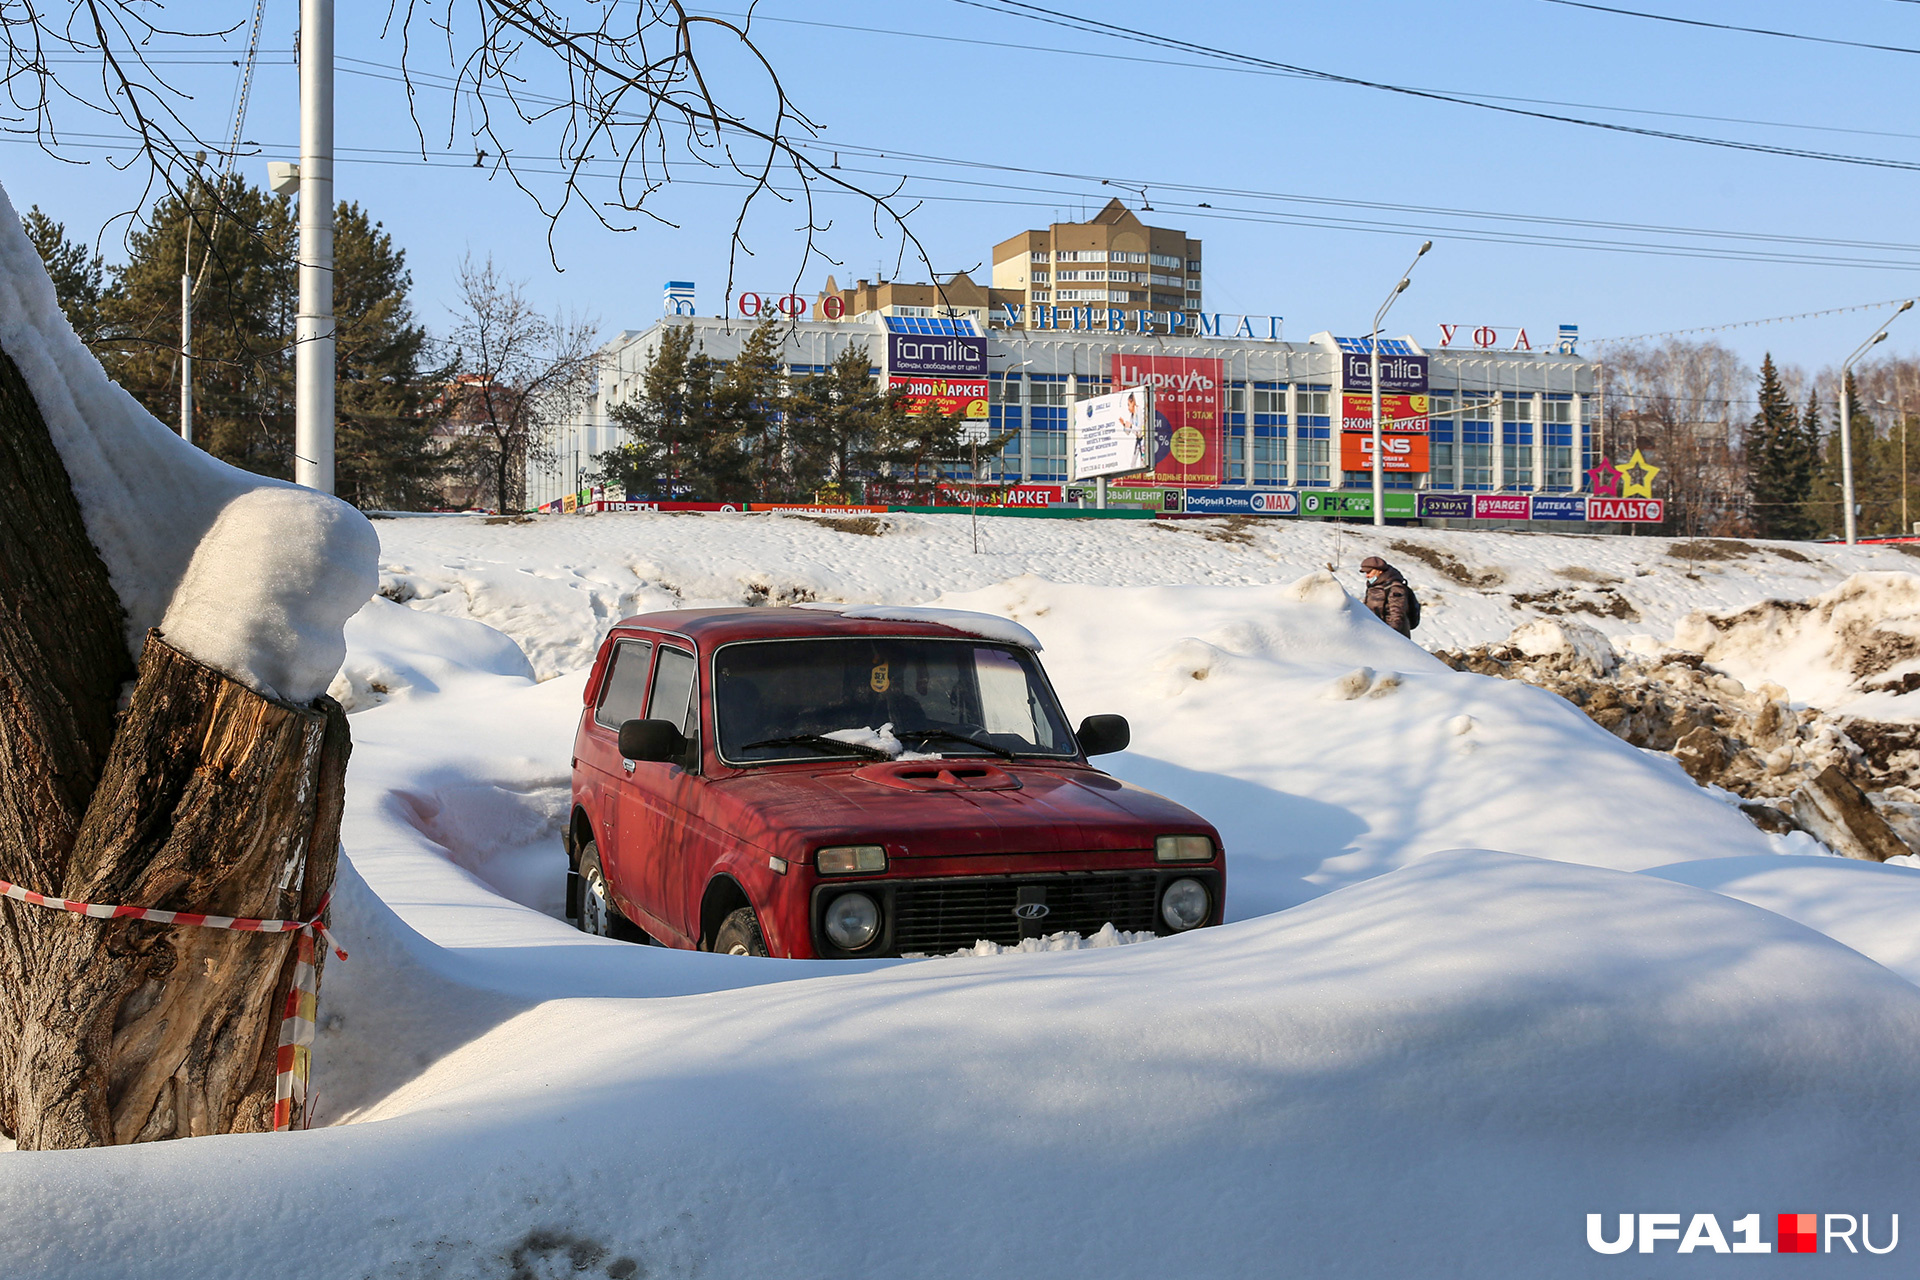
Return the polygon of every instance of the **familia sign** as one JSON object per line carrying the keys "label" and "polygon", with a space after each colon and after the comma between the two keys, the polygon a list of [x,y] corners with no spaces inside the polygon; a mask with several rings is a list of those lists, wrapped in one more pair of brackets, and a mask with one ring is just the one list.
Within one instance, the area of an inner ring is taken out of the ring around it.
{"label": "familia sign", "polygon": [[916,415],[930,411],[945,415],[959,414],[970,420],[983,420],[989,417],[986,339],[980,336],[888,334],[888,386],[905,392],[906,412]]}
{"label": "familia sign", "polygon": [[[1424,355],[1382,353],[1378,357],[1380,391],[1384,394],[1425,396],[1429,390],[1429,358]],[[1342,386],[1346,391],[1372,391],[1373,357],[1364,352],[1342,351]]]}
{"label": "familia sign", "polygon": [[1149,387],[1154,425],[1150,445],[1151,484],[1187,487],[1218,487],[1223,477],[1221,398],[1223,361],[1216,357],[1187,357],[1116,354],[1111,357],[1112,383],[1118,388]]}

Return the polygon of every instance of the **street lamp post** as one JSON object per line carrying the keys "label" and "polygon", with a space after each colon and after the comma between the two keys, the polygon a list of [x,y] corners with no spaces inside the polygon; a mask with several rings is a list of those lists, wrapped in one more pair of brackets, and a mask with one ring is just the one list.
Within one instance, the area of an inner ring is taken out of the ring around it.
{"label": "street lamp post", "polygon": [[295,478],[298,483],[329,494],[335,487],[335,389],[333,116],[334,96],[334,0],[301,0],[299,224],[298,309],[296,321],[296,409]]}
{"label": "street lamp post", "polygon": [[1844,534],[1846,545],[1857,545],[1857,529],[1850,424],[1851,409],[1849,390],[1850,371],[1855,362],[1875,345],[1887,338],[1887,330],[1893,320],[1914,306],[1914,299],[1908,299],[1843,363],[1840,376],[1841,438]]}
{"label": "street lamp post", "polygon": [[1409,286],[1411,272],[1421,258],[1432,248],[1433,242],[1428,240],[1423,242],[1406,271],[1376,313],[1368,343],[1371,381],[1371,412],[1373,523],[1377,526],[1385,525],[1382,414],[1378,352],[1379,335],[1385,316],[1400,293]]}

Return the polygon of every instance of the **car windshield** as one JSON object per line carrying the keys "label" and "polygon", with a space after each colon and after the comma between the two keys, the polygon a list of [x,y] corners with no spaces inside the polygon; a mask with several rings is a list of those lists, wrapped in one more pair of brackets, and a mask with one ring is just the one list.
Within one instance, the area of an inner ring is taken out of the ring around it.
{"label": "car windshield", "polygon": [[733,643],[718,649],[715,660],[714,707],[721,756],[737,764],[808,758],[885,758],[901,754],[1072,757],[1078,748],[1032,654],[1023,649],[972,641],[924,638],[844,637]]}

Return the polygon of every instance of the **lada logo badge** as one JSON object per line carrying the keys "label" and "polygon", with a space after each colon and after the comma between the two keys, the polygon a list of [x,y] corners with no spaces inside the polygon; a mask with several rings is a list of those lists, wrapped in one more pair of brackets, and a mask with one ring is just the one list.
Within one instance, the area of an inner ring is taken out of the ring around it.
{"label": "lada logo badge", "polygon": [[1051,912],[1048,904],[1041,902],[1023,902],[1013,908],[1013,915],[1022,920],[1038,920],[1046,917]]}

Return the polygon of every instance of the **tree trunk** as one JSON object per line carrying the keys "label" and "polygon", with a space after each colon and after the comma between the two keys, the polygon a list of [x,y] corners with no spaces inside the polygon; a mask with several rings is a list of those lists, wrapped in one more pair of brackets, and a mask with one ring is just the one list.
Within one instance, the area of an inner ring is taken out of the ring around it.
{"label": "tree trunk", "polygon": [[[116,690],[134,674],[124,635],[124,613],[104,564],[87,537],[77,500],[44,420],[13,360],[0,350],[0,878],[51,893],[64,879],[69,856],[113,739]],[[22,1024],[20,997],[41,965],[54,935],[54,912],[0,898],[0,1133],[16,1132],[14,1055]]]}
{"label": "tree trunk", "polygon": [[[327,698],[306,709],[266,698],[172,648],[157,631],[147,637],[130,703],[114,725],[117,690],[129,670],[120,609],[42,418],[16,368],[0,351],[0,878],[69,900],[255,918],[310,919],[332,886],[350,738],[343,712]],[[0,1124],[25,1149],[61,1148],[272,1128],[280,1017],[294,972],[294,933],[265,934],[121,919],[101,920],[0,899]]]}

